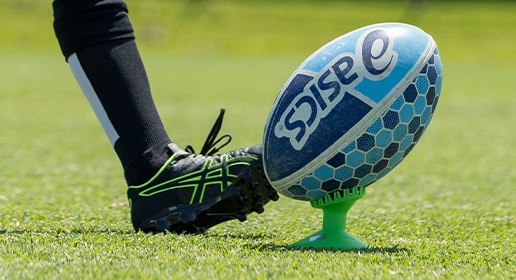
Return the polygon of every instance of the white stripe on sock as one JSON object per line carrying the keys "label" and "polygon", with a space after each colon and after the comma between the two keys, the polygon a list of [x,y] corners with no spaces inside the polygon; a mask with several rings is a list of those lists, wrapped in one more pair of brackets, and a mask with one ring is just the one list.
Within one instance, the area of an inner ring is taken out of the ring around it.
{"label": "white stripe on sock", "polygon": [[84,71],[76,54],[74,53],[68,58],[68,62],[70,66],[71,70],[81,89],[84,94],[88,100],[110,141],[113,146],[119,138],[119,136],[108,117],[91,83],[87,77]]}

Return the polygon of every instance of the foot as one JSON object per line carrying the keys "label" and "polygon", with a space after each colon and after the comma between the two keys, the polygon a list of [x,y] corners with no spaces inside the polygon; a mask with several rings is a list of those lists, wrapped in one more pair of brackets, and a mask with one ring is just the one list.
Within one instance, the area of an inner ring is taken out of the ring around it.
{"label": "foot", "polygon": [[200,155],[182,150],[176,144],[170,144],[169,148],[172,155],[154,177],[144,184],[137,186],[129,186],[128,195],[131,207],[132,222],[136,231],[153,232],[200,233],[222,222],[234,219],[245,221],[249,213],[255,212],[260,213],[264,211],[263,206],[271,200],[277,200],[279,196],[266,179],[262,166],[262,146],[258,145],[249,148],[241,149],[218,155]]}

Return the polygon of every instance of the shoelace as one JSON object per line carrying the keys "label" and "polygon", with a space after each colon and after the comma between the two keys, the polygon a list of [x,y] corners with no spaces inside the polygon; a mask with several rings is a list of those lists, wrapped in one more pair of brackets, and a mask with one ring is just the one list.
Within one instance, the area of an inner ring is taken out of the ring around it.
{"label": "shoelace", "polygon": [[[217,139],[217,136],[221,128],[225,111],[225,109],[221,107],[220,112],[207,137],[199,154],[207,156],[213,155],[217,153],[221,149],[227,145],[231,142],[232,138],[229,134],[226,134]],[[190,152],[188,153],[196,154],[195,149],[190,145],[185,146],[185,151]]]}

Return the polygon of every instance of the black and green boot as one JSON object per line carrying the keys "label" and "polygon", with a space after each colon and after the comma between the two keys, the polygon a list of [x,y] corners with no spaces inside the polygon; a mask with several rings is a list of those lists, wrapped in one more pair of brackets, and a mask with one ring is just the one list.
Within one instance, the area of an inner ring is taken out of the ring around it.
{"label": "black and green boot", "polygon": [[239,149],[226,153],[214,155],[218,148],[213,149],[213,141],[220,127],[220,123],[218,128],[213,129],[200,154],[196,154],[191,147],[187,148],[188,152],[180,148],[175,144],[168,145],[171,157],[155,175],[144,184],[136,186],[129,186],[128,193],[131,209],[132,222],[136,231],[151,232],[202,233],[209,228],[222,222],[234,219],[245,221],[248,214],[253,212],[262,213],[264,205],[271,200],[277,200],[279,196],[266,179],[262,166],[262,146],[258,145],[248,148]]}

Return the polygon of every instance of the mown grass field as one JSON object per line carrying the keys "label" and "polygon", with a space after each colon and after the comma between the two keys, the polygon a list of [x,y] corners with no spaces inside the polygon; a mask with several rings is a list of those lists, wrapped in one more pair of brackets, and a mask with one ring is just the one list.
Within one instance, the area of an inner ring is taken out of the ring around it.
{"label": "mown grass field", "polygon": [[371,245],[371,249],[350,252],[340,251],[294,250],[289,245],[321,227],[321,212],[309,207],[308,203],[281,198],[260,215],[251,215],[246,223],[230,222],[217,226],[205,234],[192,236],[135,234],[130,224],[124,185],[121,168],[101,128],[60,55],[51,27],[51,8],[45,1],[0,1],[0,278],[11,279],[133,278],[160,279],[516,279],[516,130],[515,87],[516,4],[501,2],[426,3],[415,8],[406,3],[290,1],[198,1],[128,1],[141,50],[159,110],[172,138],[180,144],[200,146],[221,106],[227,109],[223,131],[234,135],[230,149],[260,142],[267,113],[277,93],[290,74],[305,57],[327,41],[362,25],[386,21],[401,21],[416,24],[432,34],[440,47],[444,68],[444,81],[441,99],[432,123],[420,142],[404,162],[383,179],[368,188],[366,196],[354,205],[348,216],[348,230]]}

